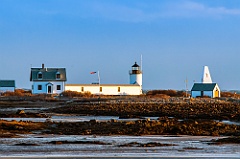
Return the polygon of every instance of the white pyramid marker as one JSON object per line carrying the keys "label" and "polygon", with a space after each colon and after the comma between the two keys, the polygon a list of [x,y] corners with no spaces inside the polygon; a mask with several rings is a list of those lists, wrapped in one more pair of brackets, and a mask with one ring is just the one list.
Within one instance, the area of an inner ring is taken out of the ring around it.
{"label": "white pyramid marker", "polygon": [[211,76],[209,71],[208,66],[204,66],[202,79],[202,83],[212,83],[212,81]]}

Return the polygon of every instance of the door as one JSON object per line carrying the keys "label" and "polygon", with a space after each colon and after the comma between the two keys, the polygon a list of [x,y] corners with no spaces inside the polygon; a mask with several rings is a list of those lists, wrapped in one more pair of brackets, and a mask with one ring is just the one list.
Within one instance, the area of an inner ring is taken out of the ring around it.
{"label": "door", "polygon": [[219,92],[217,88],[214,95],[214,97],[219,97]]}
{"label": "door", "polygon": [[48,95],[49,94],[53,93],[52,92],[52,86],[49,85],[47,88]]}

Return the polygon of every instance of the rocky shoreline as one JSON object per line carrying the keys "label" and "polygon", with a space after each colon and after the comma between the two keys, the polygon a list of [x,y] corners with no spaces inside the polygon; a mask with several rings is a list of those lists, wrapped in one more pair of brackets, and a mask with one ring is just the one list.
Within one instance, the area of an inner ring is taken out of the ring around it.
{"label": "rocky shoreline", "polygon": [[223,123],[210,120],[188,120],[180,121],[175,118],[171,118],[165,117],[158,120],[147,120],[125,121],[121,121],[113,120],[106,122],[99,122],[95,120],[92,120],[88,122],[66,123],[60,123],[50,124],[51,129],[48,133],[58,134],[73,135],[138,135],[136,136],[143,135],[183,135],[206,136],[218,136],[222,135],[227,136],[240,136],[240,126],[223,124]]}
{"label": "rocky shoreline", "polygon": [[174,118],[163,117],[158,120],[153,120],[145,119],[147,120],[125,121],[112,120],[110,121],[99,121],[93,120],[82,122],[76,122],[72,123],[66,122],[52,122],[49,120],[43,123],[39,122],[23,121],[18,122],[16,121],[10,121],[0,120],[0,136],[7,136],[7,134],[11,137],[10,133],[13,136],[17,134],[25,134],[37,132],[37,133],[46,134],[72,135],[131,135],[135,136],[148,135],[183,135],[206,136],[240,136],[240,126],[224,124],[224,123],[211,120],[188,120],[180,121]]}
{"label": "rocky shoreline", "polygon": [[96,116],[121,116],[119,117],[136,116],[140,117],[143,116],[156,117],[160,117],[164,116],[173,117],[181,119],[193,119],[222,120],[227,120],[240,121],[240,103],[189,103],[185,102],[185,103],[181,102],[177,103],[169,103],[147,102],[129,102],[109,103],[105,103],[99,102],[101,103],[71,103],[61,107],[50,109],[47,111],[51,112],[67,114],[95,115]]}
{"label": "rocky shoreline", "polygon": [[[206,136],[240,136],[240,126],[232,124],[231,125],[222,123],[221,120],[240,121],[240,102],[231,102],[224,100],[200,100],[200,102],[185,100],[174,99],[166,101],[164,100],[148,100],[138,97],[129,99],[125,98],[120,100],[104,99],[100,100],[96,98],[92,99],[59,101],[41,101],[41,108],[47,108],[37,112],[25,112],[21,110],[14,113],[1,113],[0,117],[5,118],[9,118],[13,117],[18,118],[23,117],[28,118],[50,118],[44,122],[20,121],[8,121],[0,120],[0,137],[16,137],[20,134],[32,134],[36,133],[45,134],[74,135],[131,135],[135,136],[148,135],[183,135]],[[135,120],[129,121],[116,120],[102,121],[93,120],[81,122],[52,122],[50,117],[44,113],[57,113],[66,114],[85,115],[118,116],[123,119],[136,118]],[[4,101],[4,103],[0,103],[0,107],[5,106],[14,107],[18,108],[17,102],[13,103],[10,101]],[[22,108],[31,107],[30,103],[24,101],[25,105],[21,103]],[[157,120],[151,120],[142,117],[157,117]],[[39,103],[33,103],[34,108]]]}

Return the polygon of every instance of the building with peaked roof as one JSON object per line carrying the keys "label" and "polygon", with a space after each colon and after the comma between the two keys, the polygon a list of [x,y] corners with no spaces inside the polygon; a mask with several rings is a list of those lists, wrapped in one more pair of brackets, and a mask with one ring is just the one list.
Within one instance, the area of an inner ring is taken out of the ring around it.
{"label": "building with peaked roof", "polygon": [[14,92],[15,90],[15,81],[13,80],[0,80],[0,92],[5,92],[9,91],[10,92]]}
{"label": "building with peaked roof", "polygon": [[[142,94],[142,72],[139,65],[135,62],[136,63],[132,66],[132,70],[129,71],[130,79],[130,84],[101,84],[100,82],[99,71],[98,74],[99,81],[98,83],[88,84],[66,84],[65,86],[65,90],[68,91],[75,91],[83,93],[86,92],[90,92],[91,94],[102,95],[138,95]],[[95,72],[91,72],[91,74],[93,73],[97,73]]]}
{"label": "building with peaked roof", "polygon": [[213,83],[210,75],[210,70],[209,72],[208,66],[204,66],[203,71],[202,79],[202,83],[194,83],[194,84],[191,90],[191,97],[199,97],[208,96],[212,98],[220,97],[220,89],[218,85],[216,84],[218,83]]}
{"label": "building with peaked roof", "polygon": [[194,83],[194,84],[191,90],[191,97],[199,97],[208,96],[212,98],[220,97],[220,89],[218,85],[216,84],[218,83]]}
{"label": "building with peaked roof", "polygon": [[32,80],[32,93],[35,94],[58,94],[62,93],[65,89],[66,75],[66,69],[64,68],[45,68],[43,63],[41,68],[31,68],[30,79],[31,82]]}

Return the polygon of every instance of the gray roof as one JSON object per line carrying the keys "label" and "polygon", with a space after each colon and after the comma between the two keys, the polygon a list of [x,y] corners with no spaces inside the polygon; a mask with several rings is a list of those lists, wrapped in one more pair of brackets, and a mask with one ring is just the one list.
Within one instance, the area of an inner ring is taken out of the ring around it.
{"label": "gray roof", "polygon": [[15,81],[13,80],[0,80],[0,87],[15,87]]}
{"label": "gray roof", "polygon": [[[66,69],[64,68],[31,68],[30,81],[66,81]],[[38,74],[41,73],[42,73],[42,78],[40,79],[38,79]],[[56,76],[57,72],[58,73],[60,74],[60,78],[58,80]]]}
{"label": "gray roof", "polygon": [[215,87],[217,84],[215,83],[194,83],[193,87],[192,87],[191,91],[213,91]]}

